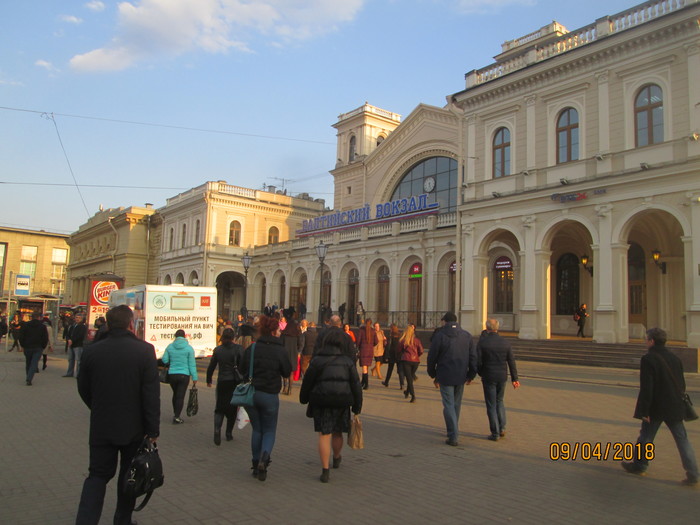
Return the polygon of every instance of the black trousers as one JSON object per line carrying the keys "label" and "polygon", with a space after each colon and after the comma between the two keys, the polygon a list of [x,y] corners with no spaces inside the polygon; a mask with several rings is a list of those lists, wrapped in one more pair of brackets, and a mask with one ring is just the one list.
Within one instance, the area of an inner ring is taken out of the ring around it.
{"label": "black trousers", "polygon": [[401,361],[401,365],[403,366],[404,373],[407,386],[407,390],[411,397],[415,397],[415,393],[413,384],[414,382],[413,377],[416,373],[418,369],[419,363],[417,362]]}
{"label": "black trousers", "polygon": [[172,402],[174,417],[179,418],[183,409],[185,396],[187,392],[187,388],[190,380],[190,376],[185,374],[169,374],[169,383],[173,392]]}
{"label": "black trousers", "polygon": [[116,472],[119,454],[121,460],[117,485],[117,504],[113,524],[118,525],[129,525],[135,504],[135,498],[127,497],[122,490],[122,482],[131,462],[137,451],[141,440],[122,446],[105,444],[101,445],[90,445],[90,455],[89,474],[84,483],[83,487],[76,521],[76,525],[95,525],[99,523],[103,507],[107,484],[114,476]]}

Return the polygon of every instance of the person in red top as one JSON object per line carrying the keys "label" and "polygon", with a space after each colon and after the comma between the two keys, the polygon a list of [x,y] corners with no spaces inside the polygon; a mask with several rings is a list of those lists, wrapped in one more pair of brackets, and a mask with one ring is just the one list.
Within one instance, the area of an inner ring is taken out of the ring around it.
{"label": "person in red top", "polygon": [[415,335],[415,325],[409,323],[399,341],[399,348],[401,364],[404,370],[404,375],[406,380],[407,388],[404,392],[405,399],[411,396],[410,403],[416,403],[415,394],[413,385],[418,367],[420,363],[420,357],[423,352],[423,347],[421,342]]}

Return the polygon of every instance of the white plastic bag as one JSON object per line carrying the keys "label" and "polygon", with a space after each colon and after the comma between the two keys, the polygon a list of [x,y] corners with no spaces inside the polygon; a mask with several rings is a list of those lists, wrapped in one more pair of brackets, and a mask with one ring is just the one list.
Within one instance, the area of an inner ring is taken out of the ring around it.
{"label": "white plastic bag", "polygon": [[238,411],[236,419],[236,424],[238,429],[243,429],[246,425],[250,423],[250,419],[245,409],[241,406]]}

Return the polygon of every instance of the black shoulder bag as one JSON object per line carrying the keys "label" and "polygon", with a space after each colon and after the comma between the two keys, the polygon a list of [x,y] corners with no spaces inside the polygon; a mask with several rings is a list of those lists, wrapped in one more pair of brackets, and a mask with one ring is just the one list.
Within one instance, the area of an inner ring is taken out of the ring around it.
{"label": "black shoulder bag", "polygon": [[164,479],[162,462],[159,455],[156,443],[145,437],[138,449],[136,454],[132,460],[123,482],[123,492],[128,496],[135,498],[146,495],[143,501],[133,511],[140,511],[145,507],[150,499],[154,490],[163,485]]}
{"label": "black shoulder bag", "polygon": [[657,357],[662,361],[672,380],[683,401],[684,405],[684,415],[683,417],[684,421],[693,421],[698,419],[698,415],[694,409],[692,401],[687,393],[682,391],[666,360],[663,357],[659,356]]}

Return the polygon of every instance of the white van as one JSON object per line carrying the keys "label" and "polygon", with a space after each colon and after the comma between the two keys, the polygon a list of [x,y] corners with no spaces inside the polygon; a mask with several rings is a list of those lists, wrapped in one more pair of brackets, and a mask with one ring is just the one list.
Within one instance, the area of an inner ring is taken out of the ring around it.
{"label": "white van", "polygon": [[173,341],[175,332],[179,329],[183,329],[190,344],[195,352],[195,357],[210,357],[216,345],[217,305],[217,291],[215,287],[208,287],[173,285],[139,285],[112,291],[109,297],[109,307],[127,304],[134,312],[135,333],[139,337],[155,346],[157,358],[162,357],[166,347]]}

